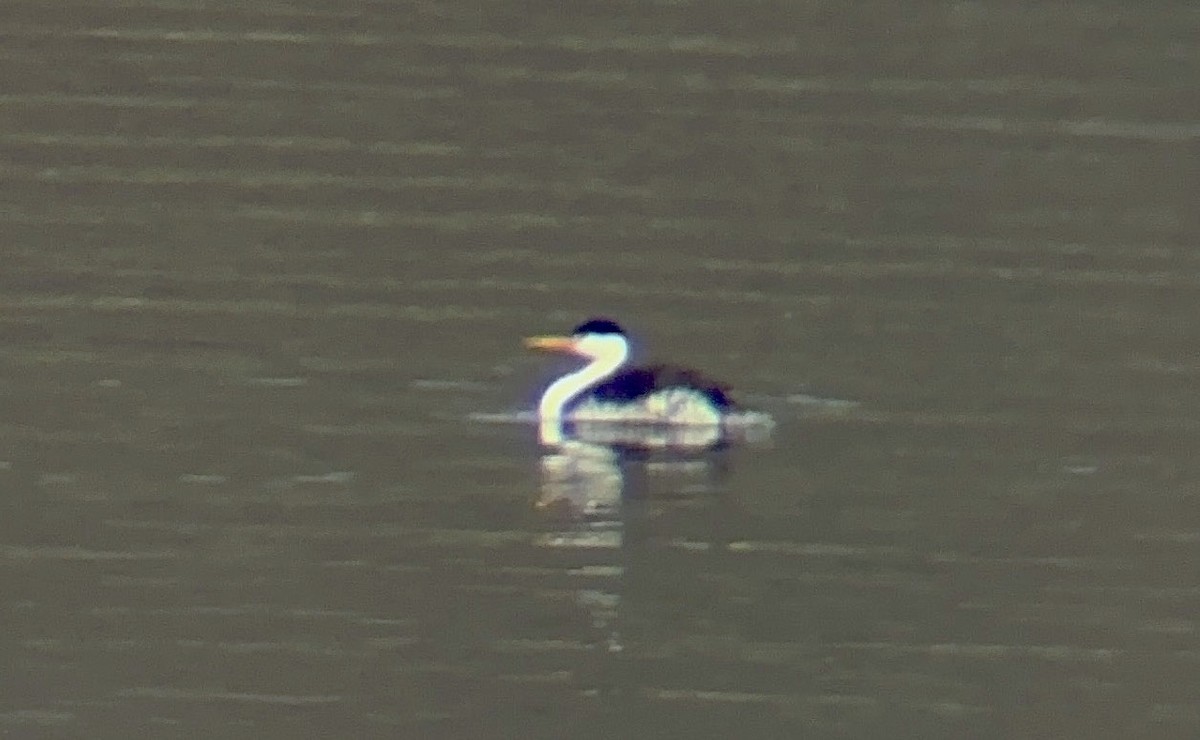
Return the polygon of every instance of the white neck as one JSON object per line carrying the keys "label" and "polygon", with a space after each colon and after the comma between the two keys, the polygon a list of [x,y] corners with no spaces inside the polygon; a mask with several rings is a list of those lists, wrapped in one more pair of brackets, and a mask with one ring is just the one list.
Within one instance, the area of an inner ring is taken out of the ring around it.
{"label": "white neck", "polygon": [[539,403],[539,417],[544,420],[561,418],[566,405],[580,394],[597,383],[613,374],[626,360],[628,353],[627,344],[622,340],[613,343],[608,350],[594,357],[590,363],[581,369],[563,376],[550,385],[543,394]]}

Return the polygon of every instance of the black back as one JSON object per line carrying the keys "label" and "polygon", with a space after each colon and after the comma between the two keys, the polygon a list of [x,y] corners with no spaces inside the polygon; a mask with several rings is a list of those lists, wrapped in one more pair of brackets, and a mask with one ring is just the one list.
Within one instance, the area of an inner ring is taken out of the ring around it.
{"label": "black back", "polygon": [[623,370],[593,388],[586,395],[603,402],[630,402],[659,391],[675,388],[686,388],[704,394],[717,408],[728,409],[735,405],[729,394],[728,387],[709,378],[694,370],[666,365],[654,365]]}

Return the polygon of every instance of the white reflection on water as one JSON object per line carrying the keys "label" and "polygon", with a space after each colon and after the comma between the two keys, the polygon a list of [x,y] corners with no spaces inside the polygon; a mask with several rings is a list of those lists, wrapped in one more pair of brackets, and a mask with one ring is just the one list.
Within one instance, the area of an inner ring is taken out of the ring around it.
{"label": "white reflection on water", "polygon": [[621,499],[624,489],[624,477],[619,466],[616,452],[608,447],[571,440],[566,441],[541,457],[541,491],[537,504],[540,509],[564,504],[578,516],[612,515],[619,516]]}
{"label": "white reflection on water", "polygon": [[[624,543],[623,501],[626,483],[619,452],[612,448],[565,437],[561,425],[556,422],[542,422],[538,435],[547,449],[540,459],[540,490],[536,505],[551,521],[555,529],[538,537],[535,544],[545,547],[608,551],[617,558]],[[608,571],[612,574],[611,589],[586,588],[576,591],[576,603],[589,617],[605,648],[610,652],[620,652],[623,646],[617,626],[621,597],[621,579],[624,569],[614,563]]]}
{"label": "white reflection on water", "polygon": [[[643,488],[649,479],[668,476],[676,483],[687,482],[683,489],[711,496],[711,486],[695,484],[712,480],[715,466],[713,430],[697,427],[640,429],[642,445],[629,446],[629,429],[622,430],[611,424],[563,424],[554,419],[539,422],[539,440],[544,450],[539,460],[540,486],[535,506],[547,521],[547,530],[536,538],[534,544],[541,547],[588,552],[590,558],[606,561],[589,565],[593,576],[600,567],[605,576],[600,584],[588,577],[588,587],[577,590],[575,603],[588,616],[597,636],[596,646],[614,653],[625,649],[618,626],[630,543],[625,535],[630,501],[651,495]],[[665,443],[648,452],[646,439]],[[610,444],[597,443],[596,439],[612,439]]]}

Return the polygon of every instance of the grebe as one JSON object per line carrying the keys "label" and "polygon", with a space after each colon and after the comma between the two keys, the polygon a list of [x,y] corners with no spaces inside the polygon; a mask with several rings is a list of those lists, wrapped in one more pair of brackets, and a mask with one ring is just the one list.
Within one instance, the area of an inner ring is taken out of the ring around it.
{"label": "grebe", "polygon": [[624,332],[616,322],[606,318],[592,318],[576,327],[571,336],[543,336],[527,338],[524,343],[529,348],[567,352],[588,359],[587,365],[558,379],[545,390],[538,405],[538,418],[543,421],[602,422],[606,423],[703,426],[720,426],[725,417],[736,408],[727,387],[706,378],[696,371],[663,365],[622,369],[629,356],[629,344]]}

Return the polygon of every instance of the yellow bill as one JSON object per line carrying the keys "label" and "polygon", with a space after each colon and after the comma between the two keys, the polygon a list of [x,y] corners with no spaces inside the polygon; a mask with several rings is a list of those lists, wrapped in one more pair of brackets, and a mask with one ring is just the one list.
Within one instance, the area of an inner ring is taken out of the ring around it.
{"label": "yellow bill", "polygon": [[575,339],[571,337],[559,336],[536,336],[523,339],[526,348],[533,349],[568,352],[573,352],[575,345]]}

